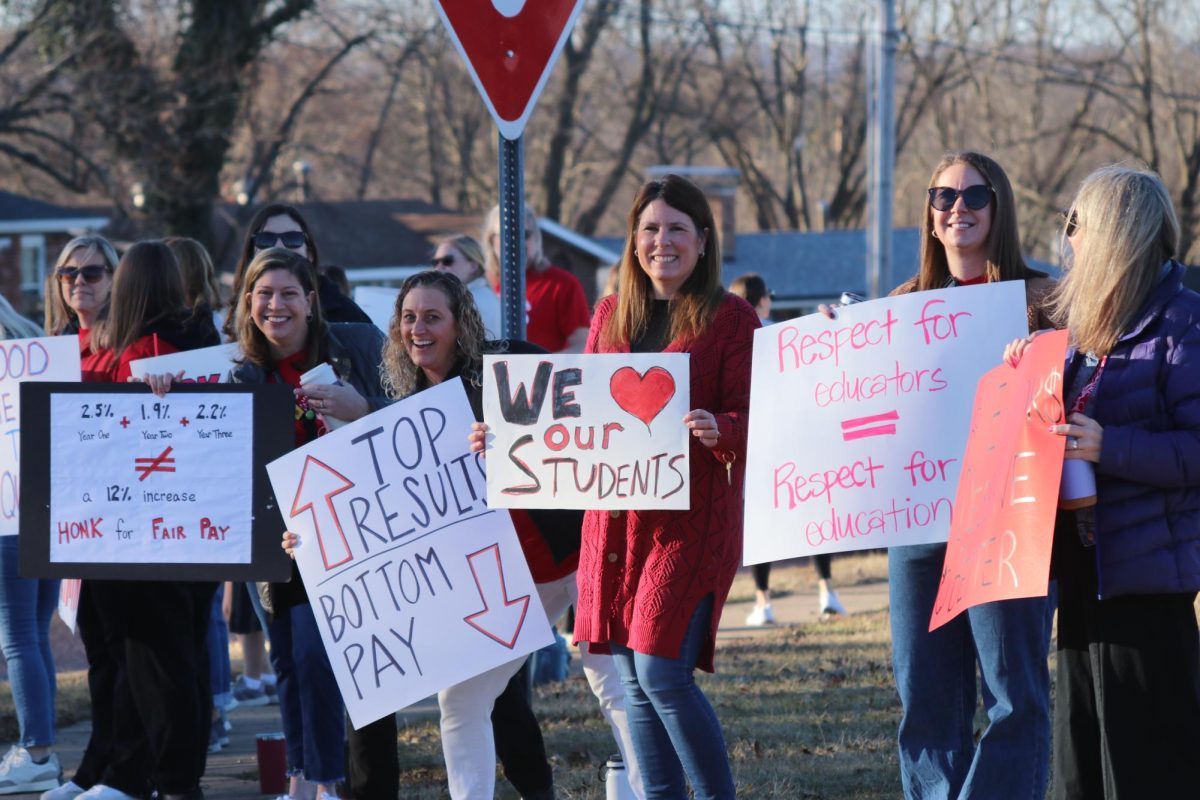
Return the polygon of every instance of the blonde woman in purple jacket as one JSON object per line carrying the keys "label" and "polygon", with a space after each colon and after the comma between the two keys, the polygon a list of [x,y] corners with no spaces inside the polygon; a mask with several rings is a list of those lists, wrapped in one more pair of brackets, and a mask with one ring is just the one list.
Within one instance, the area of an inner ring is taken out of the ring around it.
{"label": "blonde woman in purple jacket", "polygon": [[[1096,505],[1063,515],[1055,531],[1053,566],[1059,588],[1057,687],[1054,720],[1054,797],[1058,800],[1195,797],[1200,789],[1200,641],[1194,603],[1200,584],[1200,295],[1182,286],[1185,266],[1175,261],[1181,230],[1169,195],[1157,174],[1113,165],[1086,177],[1068,214],[1065,231],[1074,259],[1052,300],[1052,315],[1072,333],[1063,385],[1068,421],[1052,429],[1065,437],[1065,459],[1090,463],[1095,471]],[[1018,340],[1007,348],[1005,358],[1015,365],[1029,340]]]}

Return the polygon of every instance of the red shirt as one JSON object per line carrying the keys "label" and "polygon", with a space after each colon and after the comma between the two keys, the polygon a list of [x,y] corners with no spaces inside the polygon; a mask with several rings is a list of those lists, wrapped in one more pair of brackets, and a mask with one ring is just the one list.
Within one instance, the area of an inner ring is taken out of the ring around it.
{"label": "red shirt", "polygon": [[111,382],[115,380],[113,375],[115,364],[112,351],[107,349],[96,352],[92,350],[90,342],[90,329],[80,329],[78,336],[80,351],[81,380],[85,382]]}
{"label": "red shirt", "polygon": [[582,285],[574,275],[565,269],[552,265],[542,269],[526,269],[526,292],[528,315],[526,340],[553,353],[560,352],[566,347],[569,337],[580,328],[587,329],[590,324],[590,313]]}

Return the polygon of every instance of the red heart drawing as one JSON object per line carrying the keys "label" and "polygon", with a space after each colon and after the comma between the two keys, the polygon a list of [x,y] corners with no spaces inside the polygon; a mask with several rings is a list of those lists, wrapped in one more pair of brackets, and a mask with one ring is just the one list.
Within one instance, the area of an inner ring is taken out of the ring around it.
{"label": "red heart drawing", "polygon": [[676,388],[673,376],[666,370],[660,367],[651,367],[643,374],[639,374],[633,367],[622,367],[614,372],[610,380],[610,393],[617,405],[630,414],[639,419],[648,426],[674,396]]}

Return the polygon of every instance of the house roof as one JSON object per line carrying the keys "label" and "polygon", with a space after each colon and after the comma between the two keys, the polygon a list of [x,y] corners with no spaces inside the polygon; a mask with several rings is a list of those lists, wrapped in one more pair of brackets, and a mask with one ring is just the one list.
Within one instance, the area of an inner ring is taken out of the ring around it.
{"label": "house roof", "polygon": [[0,234],[38,234],[96,230],[107,224],[108,217],[92,215],[79,209],[60,206],[9,192],[0,191]]}

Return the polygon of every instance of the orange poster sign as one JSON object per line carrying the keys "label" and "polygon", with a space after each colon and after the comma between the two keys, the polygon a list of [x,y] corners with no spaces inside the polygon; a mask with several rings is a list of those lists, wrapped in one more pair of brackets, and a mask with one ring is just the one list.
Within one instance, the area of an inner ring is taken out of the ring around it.
{"label": "orange poster sign", "polygon": [[1026,351],[1016,370],[1003,363],[986,374],[978,382],[970,431],[954,505],[945,562],[930,625],[931,632],[971,606],[999,600],[1047,595],[1053,531],[1064,454],[1065,438],[1049,431],[1049,426],[1065,421],[1062,388],[1067,331],[1059,331],[1038,336]]}

